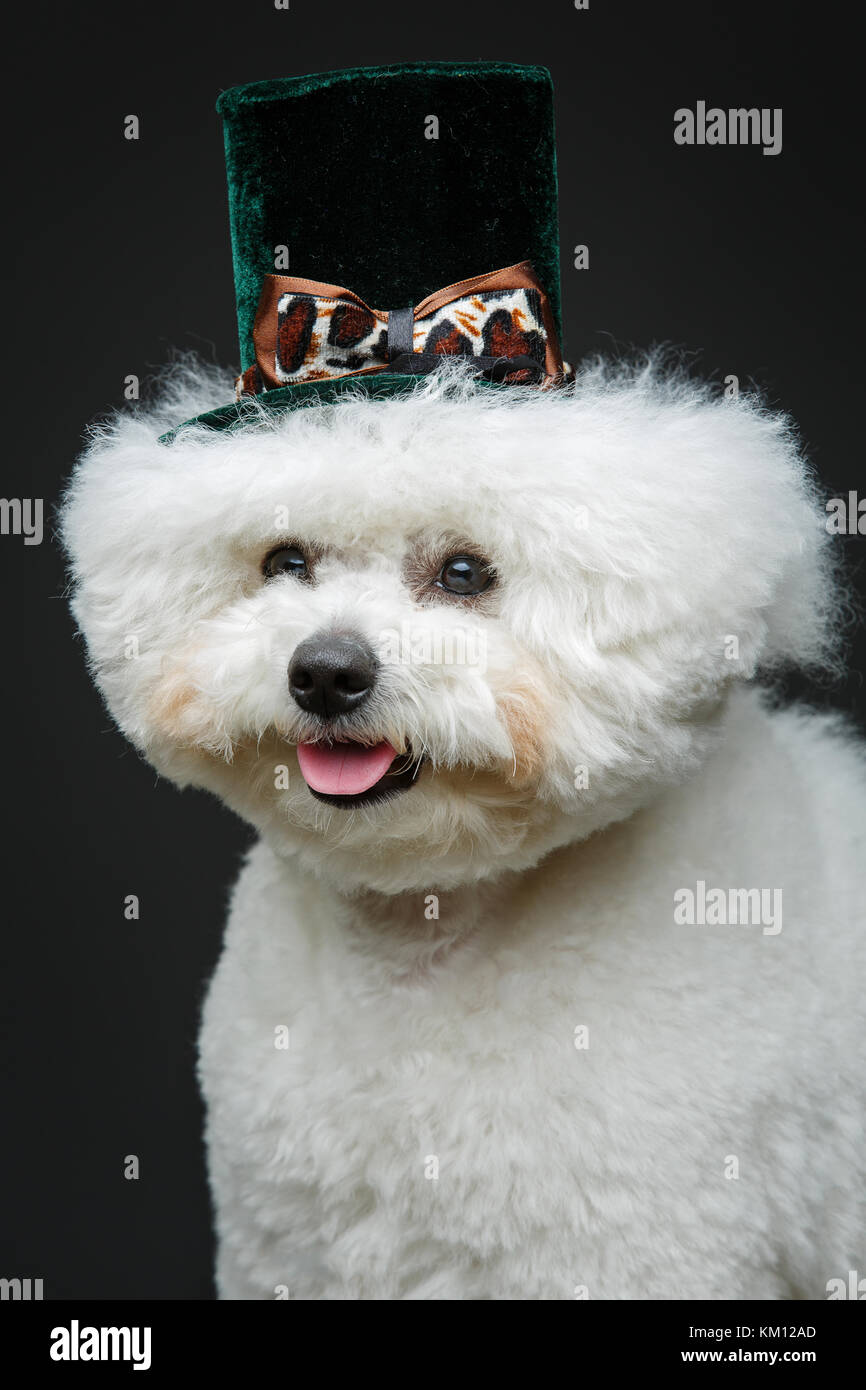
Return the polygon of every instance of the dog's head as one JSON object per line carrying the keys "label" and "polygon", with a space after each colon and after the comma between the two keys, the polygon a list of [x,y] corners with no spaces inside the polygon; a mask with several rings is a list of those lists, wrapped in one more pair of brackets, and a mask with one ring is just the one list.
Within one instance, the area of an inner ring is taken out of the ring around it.
{"label": "dog's head", "polygon": [[[74,607],[100,688],[121,729],[169,778],[210,788],[257,826],[279,852],[290,852],[341,886],[393,891],[450,886],[532,864],[550,850],[628,814],[656,789],[687,775],[706,747],[731,682],[787,661],[823,662],[832,604],[822,515],[786,424],[749,400],[734,400],[646,368],[610,372],[597,366],[581,374],[573,393],[483,388],[458,377],[429,379],[410,398],[304,407],[228,434],[190,427],[166,445],[155,438],[168,421],[159,411],[119,422],[96,435],[70,487],[62,521],[74,579]],[[173,407],[191,412],[205,403],[188,395]]]}

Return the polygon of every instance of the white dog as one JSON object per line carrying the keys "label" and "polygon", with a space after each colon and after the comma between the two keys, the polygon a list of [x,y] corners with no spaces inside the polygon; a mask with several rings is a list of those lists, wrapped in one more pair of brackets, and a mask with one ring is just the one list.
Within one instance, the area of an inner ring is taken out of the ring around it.
{"label": "white dog", "polygon": [[823,508],[785,420],[653,368],[591,368],[580,373],[573,392],[479,386],[455,372],[428,379],[404,400],[353,399],[257,417],[234,433],[191,426],[166,444],[158,434],[231,394],[214,372],[189,369],[157,408],[98,431],[70,488],[63,519],[77,614],[97,682],[120,729],[166,777],[213,791],[261,832],[235,889],[225,948],[205,1008],[200,1052],[224,1299],[816,1299],[865,1266],[863,996],[866,782],[862,750],[837,718],[774,707],[749,678],[787,666],[832,667],[840,608]]}

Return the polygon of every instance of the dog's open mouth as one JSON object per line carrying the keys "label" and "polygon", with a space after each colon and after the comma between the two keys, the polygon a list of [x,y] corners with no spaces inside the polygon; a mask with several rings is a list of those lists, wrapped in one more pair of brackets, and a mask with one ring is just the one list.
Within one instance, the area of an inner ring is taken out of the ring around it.
{"label": "dog's open mouth", "polygon": [[348,808],[370,805],[411,787],[418,777],[422,759],[414,757],[410,752],[400,756],[388,741],[382,741],[372,747],[354,741],[306,742],[296,746],[300,770],[311,792],[317,799],[332,805]]}

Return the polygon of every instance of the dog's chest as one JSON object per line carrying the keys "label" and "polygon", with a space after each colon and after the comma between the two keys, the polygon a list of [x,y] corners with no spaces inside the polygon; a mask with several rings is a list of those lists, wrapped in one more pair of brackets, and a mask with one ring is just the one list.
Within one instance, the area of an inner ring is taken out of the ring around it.
{"label": "dog's chest", "polygon": [[265,1180],[278,1205],[277,1225],[295,1225],[317,1211],[317,1229],[329,1228],[329,1258],[338,1261],[340,1246],[375,1210],[378,1218],[365,1238],[368,1248],[397,1222],[402,1243],[431,1240],[501,1244],[513,1239],[516,1214],[531,1209],[536,1220],[554,1222],[562,1164],[575,1158],[574,1113],[579,1102],[580,1072],[596,1065],[575,1034],[581,1023],[572,984],[553,960],[507,950],[489,954],[481,933],[430,961],[424,951],[415,969],[386,983],[370,949],[288,933],[274,952],[249,932],[238,942],[232,934],[209,994],[202,1035],[202,1076],[208,1105],[211,1148],[237,1169],[240,1183]]}
{"label": "dog's chest", "polygon": [[[200,1046],[216,1204],[223,1213],[254,1211],[254,1242],[262,1289],[292,1281],[309,1296],[361,1296],[409,1296],[426,1269],[465,1264],[465,1288],[472,1288],[473,1272],[542,1231],[558,1278],[572,1278],[575,1249],[586,1263],[595,1241],[601,1262],[612,1230],[629,1227],[631,1248],[651,1239],[648,1213],[666,1229],[684,1219],[682,1195],[706,1171],[721,1172],[742,1113],[754,1101],[737,1090],[749,1056],[771,1044],[763,1022],[768,1000],[785,1000],[777,980],[761,976],[770,955],[742,933],[735,956],[659,914],[648,927],[647,893],[639,882],[628,893],[619,879],[616,914],[603,911],[610,889],[593,893],[548,870],[538,900],[522,888],[491,914],[485,907],[462,943],[449,947],[431,931],[410,970],[399,940],[383,955],[380,937],[346,933],[320,896],[302,899],[248,873],[236,896],[225,950],[208,997]],[[240,1259],[252,1239],[246,1216],[222,1217],[223,1245],[229,1248],[236,1219]],[[731,1030],[730,990],[743,974],[761,985],[739,1002],[737,1029]],[[358,1252],[363,1249],[366,1284],[355,1281]]]}

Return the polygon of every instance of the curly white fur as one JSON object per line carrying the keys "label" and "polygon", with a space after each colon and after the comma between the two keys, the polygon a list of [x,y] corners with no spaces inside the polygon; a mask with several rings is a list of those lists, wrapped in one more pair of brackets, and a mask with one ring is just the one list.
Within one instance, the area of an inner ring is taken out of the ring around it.
{"label": "curly white fur", "polygon": [[[262,833],[236,890],[225,949],[206,1007],[201,1050],[224,1297],[571,1298],[577,1286],[593,1297],[822,1297],[827,1279],[866,1266],[858,1172],[864,1090],[855,1066],[863,1009],[853,984],[860,961],[866,800],[861,751],[832,720],[770,710],[746,681],[790,664],[832,668],[842,614],[823,514],[790,424],[749,397],[731,401],[649,361],[632,367],[587,366],[572,393],[481,388],[455,370],[427,380],[407,399],[348,401],[258,417],[230,434],[188,425],[167,445],[157,435],[232,395],[228,379],[190,364],[178,370],[159,406],[95,430],[62,512],[78,618],[96,680],[121,730],[169,778],[213,790]],[[379,648],[385,634],[410,634],[410,658],[385,662],[373,699],[337,730],[426,755],[417,785],[383,804],[349,812],[314,800],[298,770],[295,744],[315,735],[315,720],[288,699],[286,668],[299,641],[329,628],[356,630]],[[782,890],[784,930],[675,924],[673,894],[697,882]],[[442,602],[413,584],[413,572],[470,543],[495,565],[497,585],[477,603]],[[262,579],[262,557],[282,540],[316,548],[315,583]],[[431,660],[441,650],[481,653],[482,660]]]}

